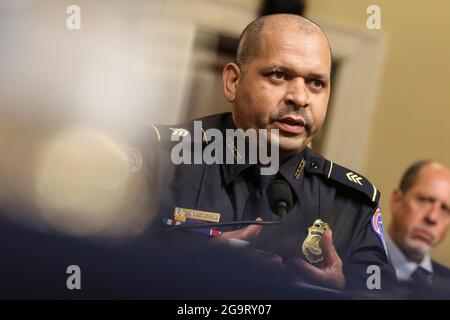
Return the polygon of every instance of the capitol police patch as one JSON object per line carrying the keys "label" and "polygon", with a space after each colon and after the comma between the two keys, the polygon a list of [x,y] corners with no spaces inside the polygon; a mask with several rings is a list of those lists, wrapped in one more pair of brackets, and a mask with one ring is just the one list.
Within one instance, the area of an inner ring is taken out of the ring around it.
{"label": "capitol police patch", "polygon": [[388,252],[386,244],[384,238],[384,229],[383,227],[381,210],[379,207],[374,214],[371,220],[371,227],[373,231],[379,239],[381,242],[385,250],[386,254],[388,256]]}

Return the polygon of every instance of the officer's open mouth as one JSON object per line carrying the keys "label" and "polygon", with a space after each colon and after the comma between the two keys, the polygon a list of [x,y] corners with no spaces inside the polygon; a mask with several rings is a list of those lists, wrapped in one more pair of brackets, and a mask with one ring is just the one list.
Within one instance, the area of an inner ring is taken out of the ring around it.
{"label": "officer's open mouth", "polygon": [[286,117],[276,120],[275,122],[276,126],[282,131],[290,133],[297,134],[301,132],[301,131],[305,129],[305,123],[303,119],[298,119],[291,117]]}

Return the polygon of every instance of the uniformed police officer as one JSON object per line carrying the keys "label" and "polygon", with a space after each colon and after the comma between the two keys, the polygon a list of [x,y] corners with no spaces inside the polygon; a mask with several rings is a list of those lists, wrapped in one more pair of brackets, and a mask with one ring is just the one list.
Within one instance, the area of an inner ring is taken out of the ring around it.
{"label": "uniformed police officer", "polygon": [[[370,270],[381,270],[381,282],[394,271],[389,264],[384,241],[381,214],[378,206],[380,194],[376,187],[359,174],[336,164],[314,153],[307,147],[321,127],[325,118],[330,93],[331,53],[326,36],[318,25],[300,16],[285,14],[278,14],[259,18],[246,27],[240,38],[235,61],[226,65],[223,71],[224,94],[232,106],[232,112],[201,118],[203,133],[214,127],[224,133],[228,129],[278,129],[280,166],[276,174],[266,177],[260,174],[260,164],[244,163],[222,163],[172,164],[173,136],[188,136],[193,134],[194,124],[190,123],[174,127],[151,125],[147,126],[137,147],[144,161],[136,166],[139,172],[145,172],[152,187],[150,194],[159,203],[156,211],[169,224],[192,222],[224,222],[244,220],[274,221],[280,218],[271,211],[265,188],[275,179],[287,182],[293,194],[294,204],[281,225],[271,226],[253,225],[242,227],[221,227],[209,230],[210,235],[216,235],[216,243],[227,243],[236,239],[250,241],[255,248],[274,253],[275,260],[292,270],[302,278],[317,284],[335,289],[354,288],[366,288]],[[211,141],[204,133],[203,148]],[[234,145],[225,143],[226,148],[234,152]],[[157,145],[149,143],[153,136],[158,141]],[[314,254],[319,254],[315,261]]]}

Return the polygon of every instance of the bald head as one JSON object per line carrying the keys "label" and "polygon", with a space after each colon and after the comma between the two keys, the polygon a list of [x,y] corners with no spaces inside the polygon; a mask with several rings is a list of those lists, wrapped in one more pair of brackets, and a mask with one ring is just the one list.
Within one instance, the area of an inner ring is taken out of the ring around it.
{"label": "bald head", "polygon": [[405,193],[418,181],[419,175],[423,169],[428,168],[429,170],[436,171],[446,174],[448,176],[450,176],[450,171],[447,167],[442,164],[435,161],[429,160],[422,160],[412,164],[411,166],[407,168],[400,181],[399,189],[404,193]]}
{"label": "bald head", "polygon": [[[328,43],[328,41],[324,32],[317,24],[301,16],[293,14],[275,14],[261,17],[253,21],[245,28],[240,37],[236,54],[235,61],[241,70],[244,71],[246,65],[250,60],[258,55],[263,49],[263,35],[265,32],[289,30],[298,30],[299,33],[307,35],[316,34],[323,36]],[[331,56],[331,48],[330,50],[330,58]]]}
{"label": "bald head", "polygon": [[[234,123],[237,127],[246,130],[250,128],[255,129],[276,129],[280,132],[276,141],[285,158],[304,149],[321,127],[324,121],[330,94],[331,80],[331,60],[329,44],[324,34],[318,26],[306,19],[296,15],[279,14],[260,18],[253,22],[246,28],[241,36],[235,63],[229,63],[225,65],[223,72],[224,93],[228,101],[233,104],[232,114]],[[301,118],[302,125],[290,127],[284,125],[284,120],[289,117]]]}

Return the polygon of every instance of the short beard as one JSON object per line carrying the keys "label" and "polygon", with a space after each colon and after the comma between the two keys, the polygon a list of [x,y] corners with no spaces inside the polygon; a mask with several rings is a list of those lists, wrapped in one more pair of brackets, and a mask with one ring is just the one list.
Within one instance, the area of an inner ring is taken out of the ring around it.
{"label": "short beard", "polygon": [[407,238],[400,238],[399,241],[398,245],[407,258],[417,263],[419,263],[423,260],[424,256],[428,254],[430,252],[431,248],[432,247],[428,247],[428,249],[424,249],[423,247],[413,246],[409,243]]}

